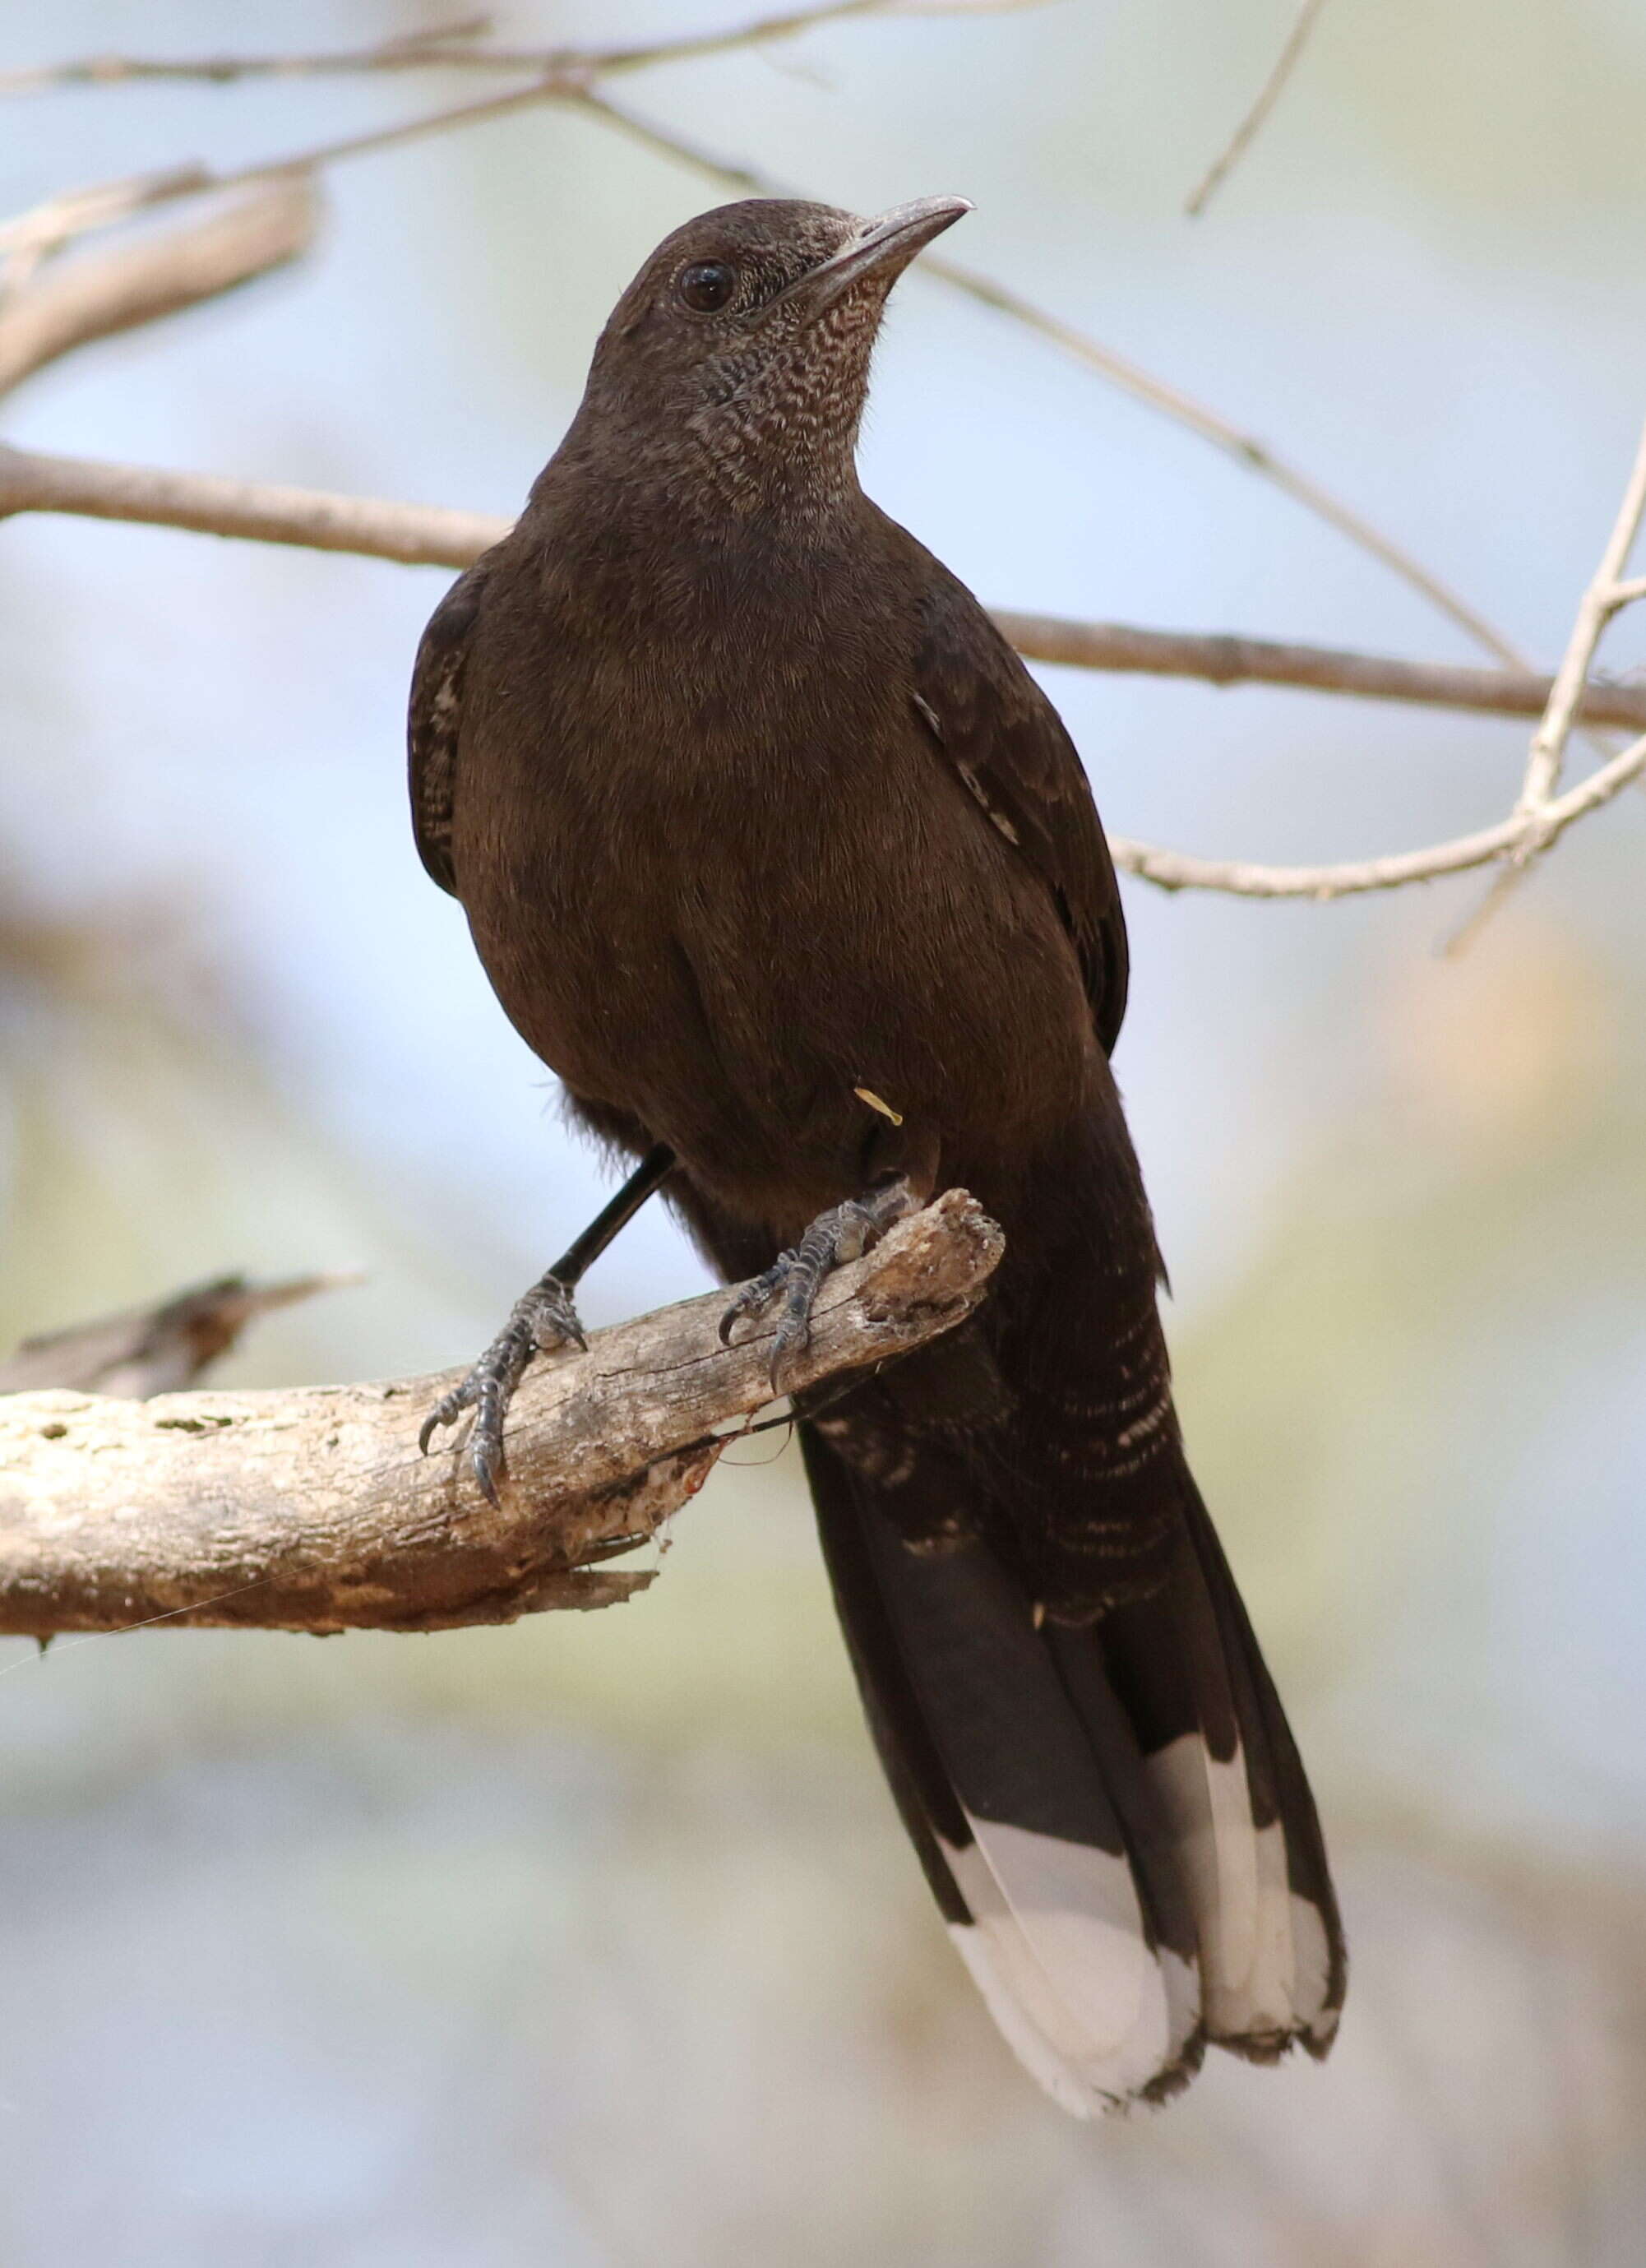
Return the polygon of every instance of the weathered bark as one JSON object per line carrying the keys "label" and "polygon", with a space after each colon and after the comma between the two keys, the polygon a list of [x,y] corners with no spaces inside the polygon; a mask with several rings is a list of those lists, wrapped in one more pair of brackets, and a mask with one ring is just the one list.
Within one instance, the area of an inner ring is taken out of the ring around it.
{"label": "weathered bark", "polygon": [[[514,1403],[508,1440],[511,1480],[495,1512],[451,1447],[418,1456],[417,1425],[452,1377],[260,1393],[197,1391],[135,1403],[58,1390],[0,1399],[0,1632],[33,1635],[126,1627],[151,1618],[325,1632],[356,1627],[423,1630],[511,1620],[530,1610],[612,1604],[651,1579],[593,1564],[641,1543],[702,1485],[728,1437],[770,1398],[768,1329],[723,1348],[716,1335],[726,1294],[716,1292],[593,1336],[588,1354],[544,1359],[529,1372]],[[956,1325],[979,1303],[1002,1248],[1001,1233],[966,1194],[952,1191],[905,1222],[824,1288],[809,1345],[789,1380],[797,1388],[892,1358]]]}

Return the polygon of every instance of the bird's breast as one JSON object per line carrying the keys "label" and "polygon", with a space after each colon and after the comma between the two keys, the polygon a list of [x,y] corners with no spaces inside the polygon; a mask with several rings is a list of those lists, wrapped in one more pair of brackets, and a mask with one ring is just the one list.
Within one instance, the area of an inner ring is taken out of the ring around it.
{"label": "bird's breast", "polygon": [[882,1107],[959,1154],[985,1141],[1010,1145],[1076,1108],[1091,1042],[1074,956],[1042,885],[963,797],[921,726],[900,648],[868,610],[780,605],[643,608],[614,639],[584,617],[543,621],[481,662],[469,686],[453,827],[453,859],[478,949],[504,1008],[528,1042],[577,1094],[628,1113],[722,1182],[785,1179],[784,1203],[845,1194]]}

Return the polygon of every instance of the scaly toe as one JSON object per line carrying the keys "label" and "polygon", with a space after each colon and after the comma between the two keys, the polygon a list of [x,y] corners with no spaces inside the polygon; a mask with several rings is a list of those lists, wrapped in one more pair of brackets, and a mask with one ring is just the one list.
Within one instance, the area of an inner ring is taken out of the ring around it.
{"label": "scaly toe", "polygon": [[455,1424],[464,1410],[476,1400],[477,1391],[472,1372],[467,1379],[442,1396],[424,1421],[419,1432],[419,1447],[421,1454],[427,1455],[435,1432],[442,1427]]}
{"label": "scaly toe", "polygon": [[474,1477],[481,1492],[494,1510],[500,1508],[498,1477],[503,1467],[503,1441],[500,1420],[495,1429],[483,1429],[478,1423],[469,1449],[469,1462]]}
{"label": "scaly toe", "polygon": [[823,1212],[811,1224],[797,1246],[781,1253],[771,1266],[737,1292],[719,1322],[721,1343],[730,1344],[735,1325],[745,1317],[762,1317],[782,1296],[784,1312],[774,1337],[769,1372],[775,1393],[785,1391],[779,1376],[785,1364],[809,1344],[812,1312],[824,1282],[837,1266],[859,1256],[916,1202],[907,1181],[900,1177],[877,1189],[863,1200],[850,1199]]}
{"label": "scaly toe", "polygon": [[809,1343],[811,1336],[809,1317],[797,1321],[786,1317],[775,1334],[768,1369],[768,1374],[774,1395],[781,1395],[787,1391],[783,1373],[792,1358],[803,1352]]}
{"label": "scaly toe", "polygon": [[470,1469],[485,1498],[495,1508],[499,1504],[498,1482],[505,1469],[503,1433],[507,1412],[516,1388],[536,1355],[571,1344],[586,1352],[586,1340],[569,1287],[548,1274],[518,1300],[506,1324],[460,1383],[443,1395],[419,1431],[420,1447],[426,1455],[437,1429],[454,1423],[465,1409],[476,1406],[476,1419],[467,1454]]}
{"label": "scaly toe", "polygon": [[571,1344],[586,1353],[587,1341],[569,1290],[555,1279],[545,1278],[518,1302],[511,1323],[523,1325],[529,1334],[532,1352],[550,1351],[558,1344]]}
{"label": "scaly toe", "polygon": [[741,1287],[722,1314],[717,1331],[722,1344],[730,1345],[736,1324],[746,1318],[758,1318],[768,1309],[787,1282],[787,1264],[793,1256],[785,1253],[773,1266]]}

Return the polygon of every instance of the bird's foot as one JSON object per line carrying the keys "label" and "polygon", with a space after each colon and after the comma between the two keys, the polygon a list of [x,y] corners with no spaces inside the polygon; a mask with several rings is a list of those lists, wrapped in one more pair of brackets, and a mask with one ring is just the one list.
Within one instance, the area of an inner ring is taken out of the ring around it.
{"label": "bird's foot", "polygon": [[823,1212],[808,1227],[797,1246],[783,1252],[770,1267],[742,1286],[722,1317],[718,1335],[728,1344],[737,1324],[746,1317],[763,1317],[781,1302],[782,1311],[773,1342],[769,1372],[775,1393],[782,1391],[781,1373],[790,1356],[807,1344],[812,1310],[824,1282],[834,1269],[858,1257],[898,1220],[916,1209],[918,1202],[908,1178],[899,1174],[859,1199],[849,1200]]}
{"label": "bird's foot", "polygon": [[467,1450],[475,1481],[494,1508],[498,1503],[497,1479],[503,1468],[503,1425],[511,1396],[534,1356],[570,1344],[586,1351],[586,1341],[569,1287],[550,1271],[517,1301],[505,1325],[459,1383],[443,1395],[424,1422],[419,1434],[420,1451],[427,1455],[436,1429],[455,1423],[464,1410],[473,1406],[477,1413]]}

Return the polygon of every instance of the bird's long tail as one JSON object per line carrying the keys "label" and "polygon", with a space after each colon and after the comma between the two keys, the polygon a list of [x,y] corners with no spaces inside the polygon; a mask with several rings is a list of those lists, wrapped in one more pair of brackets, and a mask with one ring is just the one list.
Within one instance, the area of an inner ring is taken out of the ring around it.
{"label": "bird's long tail", "polygon": [[[983,1315],[809,1413],[799,1428],[830,1575],[871,1727],[905,1822],[961,1952],[1010,2045],[1060,2102],[1079,2115],[1171,2095],[1194,2073],[1208,2040],[1255,2060],[1275,2059],[1296,2040],[1318,2057],[1331,2044],[1345,1992],[1343,1938],[1314,1805],[1297,1749],[1179,1441],[1155,1293],[1158,1254],[1123,1122],[1115,1109],[1083,1122],[1059,1170],[1021,1189],[996,1286]],[[771,1241],[732,1222],[685,1182],[674,1200],[729,1279],[755,1272]]]}
{"label": "bird's long tail", "polygon": [[814,1423],[802,1432],[829,1572],[870,1723],[900,1811],[959,1949],[1008,2041],[1031,2072],[1068,2110],[1082,2115],[1171,2095],[1193,2074],[1208,2041],[1266,2062],[1297,2041],[1319,2057],[1334,2034],[1346,1978],[1342,1936],[1313,1802],[1291,1735],[1208,1515],[1180,1458],[1179,1506],[1163,1567],[1146,1594],[1077,1623],[1043,1615],[1026,1580],[981,1535],[912,1550],[862,1460],[848,1462]]}

